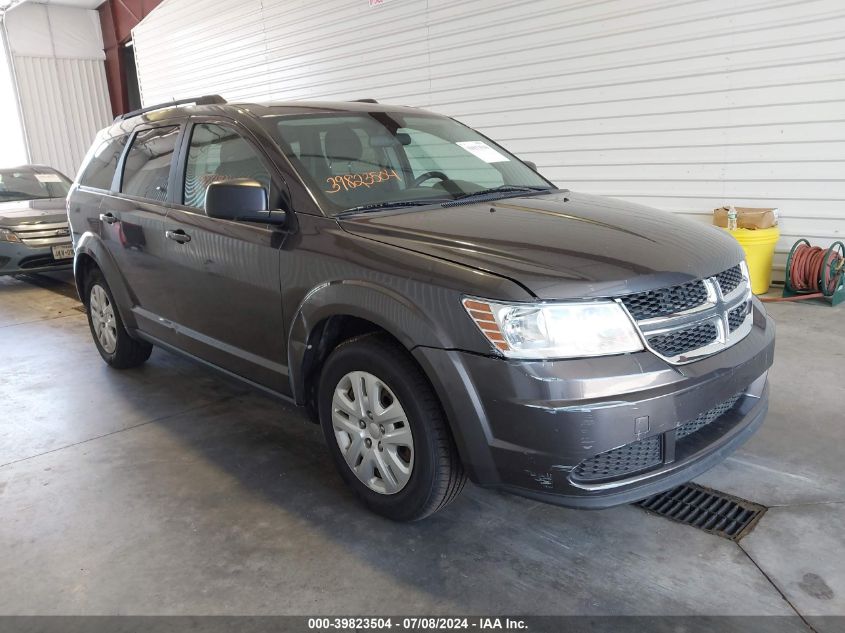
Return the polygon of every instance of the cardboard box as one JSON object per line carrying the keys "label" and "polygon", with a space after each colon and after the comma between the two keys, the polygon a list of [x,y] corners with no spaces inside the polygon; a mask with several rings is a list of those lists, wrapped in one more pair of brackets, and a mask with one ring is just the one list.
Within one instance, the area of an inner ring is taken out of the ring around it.
{"label": "cardboard box", "polygon": [[[757,208],[735,207],[737,214],[737,227],[745,229],[763,229],[770,228],[778,224],[778,208]],[[728,225],[728,206],[714,209],[713,216],[713,224],[726,229]]]}

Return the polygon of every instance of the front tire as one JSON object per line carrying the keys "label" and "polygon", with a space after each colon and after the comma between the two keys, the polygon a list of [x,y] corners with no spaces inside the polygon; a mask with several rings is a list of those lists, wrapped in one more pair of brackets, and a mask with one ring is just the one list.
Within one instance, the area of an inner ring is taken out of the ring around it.
{"label": "front tire", "polygon": [[320,422],[330,451],[340,475],[361,501],[373,512],[397,521],[415,521],[435,513],[454,499],[464,486],[466,477],[439,401],[426,377],[405,349],[380,334],[367,334],[342,343],[329,356],[321,373],[317,396]]}
{"label": "front tire", "polygon": [[125,329],[116,306],[112,293],[100,270],[93,270],[86,278],[85,303],[89,326],[96,346],[101,356],[107,364],[116,369],[126,369],[142,365],[149,357],[153,348],[149,343],[132,338]]}

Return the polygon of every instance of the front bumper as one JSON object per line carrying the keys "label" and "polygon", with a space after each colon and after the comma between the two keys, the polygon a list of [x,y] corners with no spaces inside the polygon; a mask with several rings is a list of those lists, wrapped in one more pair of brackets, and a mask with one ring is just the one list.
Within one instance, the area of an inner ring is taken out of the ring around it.
{"label": "front bumper", "polygon": [[[20,243],[2,241],[0,245],[0,275],[10,275],[14,274],[46,272],[69,269],[73,266],[73,258],[57,260],[53,258],[51,246],[43,247],[31,247]],[[69,238],[66,242],[55,243],[55,245],[71,245]]]}
{"label": "front bumper", "polygon": [[[706,359],[684,365],[672,365],[649,352],[567,361],[514,361],[451,350],[416,348],[415,355],[430,376],[446,410],[463,461],[473,481],[561,505],[576,507],[599,508],[633,502],[688,481],[716,464],[746,440],[761,424],[768,408],[767,372],[774,359],[774,325],[756,300],[751,333],[734,346]],[[616,453],[621,446],[627,448],[613,464],[629,464],[626,460],[646,445],[657,448],[659,461],[642,470],[611,469],[606,477],[594,469],[590,478],[582,479],[583,465]],[[729,410],[681,439],[678,426],[725,402],[734,403]]]}

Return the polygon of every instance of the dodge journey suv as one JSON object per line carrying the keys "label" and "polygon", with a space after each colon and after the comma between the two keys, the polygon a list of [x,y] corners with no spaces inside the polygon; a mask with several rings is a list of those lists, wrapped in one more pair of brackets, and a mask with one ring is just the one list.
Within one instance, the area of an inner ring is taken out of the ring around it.
{"label": "dodge journey suv", "polygon": [[122,370],[144,363],[154,346],[178,352],[309,409],[321,426],[339,474],[370,509],[395,520],[419,520],[454,500],[467,480],[565,506],[596,508],[632,502],[690,480],[723,459],[760,427],[768,406],[767,372],[773,360],[774,327],[751,290],[742,251],[731,237],[716,229],[642,206],[561,189],[498,144],[454,120],[413,108],[380,105],[375,102],[236,104],[211,96],[144,109],[121,117],[98,135],[68,196],[67,207],[75,248],[75,277],[97,349],[107,364]]}

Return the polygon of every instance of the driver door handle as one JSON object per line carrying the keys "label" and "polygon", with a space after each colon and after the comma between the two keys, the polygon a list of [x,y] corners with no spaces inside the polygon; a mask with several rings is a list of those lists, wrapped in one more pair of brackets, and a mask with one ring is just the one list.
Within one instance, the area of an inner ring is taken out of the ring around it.
{"label": "driver door handle", "polygon": [[166,237],[179,243],[182,244],[189,242],[191,239],[190,235],[186,234],[181,228],[176,230],[167,230],[165,233]]}
{"label": "driver door handle", "polygon": [[118,221],[118,218],[114,216],[111,212],[100,214],[99,217],[100,221],[106,224],[113,224]]}

